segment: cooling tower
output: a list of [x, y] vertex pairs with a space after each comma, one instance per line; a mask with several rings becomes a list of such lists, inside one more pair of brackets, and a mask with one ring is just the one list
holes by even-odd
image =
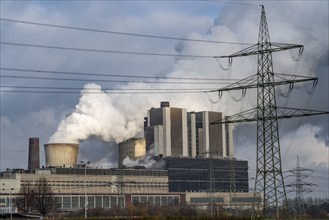
[[144, 138], [132, 138], [128, 140], [120, 143], [118, 144], [119, 154], [119, 168], [122, 168], [123, 163], [122, 163], [124, 158], [125, 158], [127, 155], [130, 159], [135, 160], [139, 159], [146, 154], [146, 143]]
[[40, 164], [39, 147], [39, 138], [29, 138], [29, 146], [28, 163], [28, 170], [36, 169], [40, 168]]
[[44, 145], [45, 151], [46, 167], [76, 167], [77, 165], [77, 161], [79, 146], [79, 144], [65, 143], [52, 143], [50, 144], [46, 144]]

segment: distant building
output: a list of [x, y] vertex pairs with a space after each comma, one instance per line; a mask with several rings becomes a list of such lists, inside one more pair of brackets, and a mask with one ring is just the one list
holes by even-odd
[[234, 152], [232, 130], [229, 125], [221, 124], [211, 124], [212, 122], [220, 120], [224, 117], [223, 113], [206, 111], [200, 112], [190, 112], [188, 113], [186, 109], [170, 107], [169, 102], [161, 102], [160, 108], [152, 108], [147, 112], [147, 116], [144, 121], [144, 134], [146, 141], [146, 148], [148, 150], [153, 148], [155, 156], [172, 157], [209, 157], [210, 153], [215, 154], [220, 157], [225, 157], [234, 158]]
[[119, 156], [119, 168], [122, 168], [123, 166], [123, 161], [127, 156], [132, 160], [137, 160], [144, 156], [146, 153], [146, 146], [145, 139], [143, 138], [132, 138], [128, 140], [120, 143], [118, 144]]

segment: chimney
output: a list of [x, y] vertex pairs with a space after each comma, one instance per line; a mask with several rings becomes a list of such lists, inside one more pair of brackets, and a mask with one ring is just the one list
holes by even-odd
[[170, 107], [170, 105], [169, 101], [162, 101], [160, 105], [161, 108], [166, 107]]
[[29, 147], [28, 164], [28, 170], [36, 169], [40, 168], [40, 164], [39, 147], [39, 138], [29, 138]]

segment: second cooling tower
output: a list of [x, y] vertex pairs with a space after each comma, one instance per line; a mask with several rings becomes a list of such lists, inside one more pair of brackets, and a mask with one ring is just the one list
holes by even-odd
[[77, 160], [79, 148], [79, 144], [67, 143], [53, 143], [49, 144], [44, 144], [45, 152], [46, 167], [76, 167], [77, 165]]

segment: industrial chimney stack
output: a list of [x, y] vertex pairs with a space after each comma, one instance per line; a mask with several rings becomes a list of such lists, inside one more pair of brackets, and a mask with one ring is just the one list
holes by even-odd
[[36, 169], [40, 168], [40, 164], [39, 147], [39, 138], [29, 138], [29, 147], [28, 164], [28, 170]]

